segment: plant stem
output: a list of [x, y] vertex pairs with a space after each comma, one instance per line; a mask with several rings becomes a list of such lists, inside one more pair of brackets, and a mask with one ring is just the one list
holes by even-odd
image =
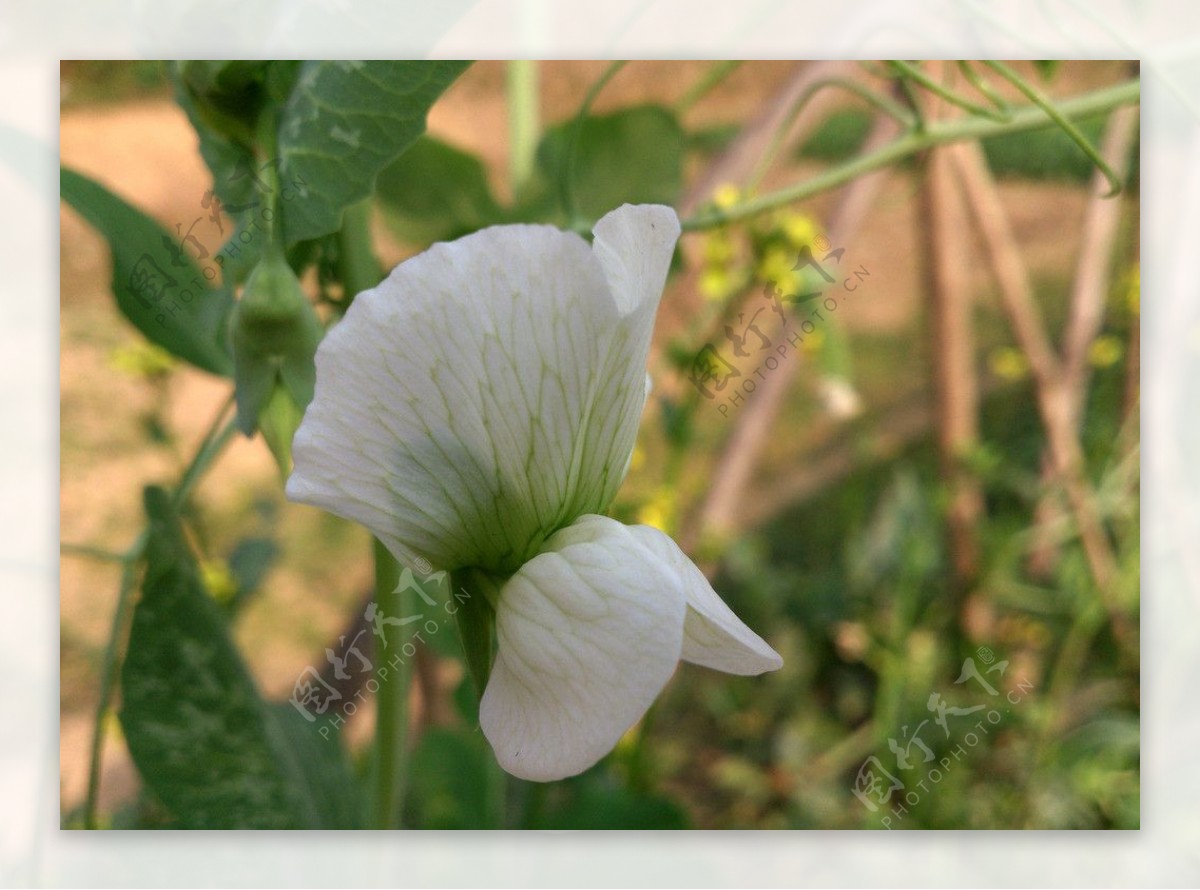
[[1111, 190], [1103, 197], [1113, 197], [1121, 191], [1122, 185], [1121, 179], [1100, 153], [1087, 138], [1050, 99], [1004, 64], [997, 61], [985, 61], [983, 64], [995, 71], [1008, 81], [1034, 104], [1042, 109], [1071, 138], [1108, 180]]
[[123, 565], [127, 560], [127, 554], [112, 552], [99, 547], [85, 544], [76, 544], [64, 542], [60, 544], [60, 553], [68, 555], [108, 562], [116, 562]]
[[[377, 695], [375, 794], [374, 799], [373, 826], [378, 829], [393, 829], [399, 827], [405, 791], [408, 731], [408, 697], [412, 671], [412, 659], [404, 654], [403, 648], [410, 633], [401, 624], [383, 623], [382, 645], [376, 648], [375, 671], [379, 687]], [[379, 539], [372, 539], [375, 570], [375, 601], [377, 609], [387, 618], [399, 618], [410, 613], [410, 594], [399, 585], [400, 566]]]
[[741, 60], [721, 60], [711, 64], [705, 71], [701, 78], [693, 84], [677, 102], [674, 109], [677, 116], [682, 117], [704, 97], [742, 64]]
[[768, 170], [797, 118], [815, 94], [826, 87], [840, 87], [873, 107], [895, 119], [910, 130], [916, 127], [918, 118], [893, 99], [883, 94], [875, 92], [865, 86], [847, 78], [831, 77], [816, 81], [797, 98], [784, 121], [776, 130], [771, 142], [748, 179], [744, 189], [748, 193], [754, 191]]
[[889, 165], [933, 146], [1031, 130], [1045, 125], [1049, 122], [1087, 116], [1140, 101], [1140, 83], [1133, 80], [1060, 103], [1053, 115], [1041, 106], [1031, 105], [1014, 110], [1007, 121], [1001, 122], [978, 118], [969, 118], [928, 126], [922, 132], [909, 132], [880, 149], [852, 160], [808, 180], [726, 209], [707, 208], [682, 222], [683, 231], [698, 231], [753, 217], [787, 204], [801, 200], [843, 184], [864, 174]]
[[[375, 782], [372, 819], [375, 829], [391, 829], [400, 827], [407, 773], [408, 697], [413, 670], [411, 657], [403, 653], [408, 634], [400, 624], [384, 623], [381, 644], [376, 650], [377, 712], [375, 739]], [[373, 252], [370, 231], [371, 202], [364, 200], [346, 209], [339, 235], [339, 273], [346, 295], [350, 298], [376, 285], [381, 277], [380, 265]], [[399, 586], [400, 566], [379, 539], [373, 539], [375, 574], [375, 606], [385, 617], [399, 619], [411, 613], [410, 593]]]
[[194, 488], [214, 461], [237, 433], [239, 428], [235, 417], [222, 422], [234, 403], [234, 395], [231, 393], [205, 434], [195, 455], [183, 473], [172, 497], [172, 504], [175, 510], [180, 510], [184, 507]]
[[559, 182], [560, 200], [570, 228], [575, 229], [577, 224], [573, 190], [573, 182], [574, 164], [585, 121], [596, 98], [603, 89], [625, 64], [627, 60], [618, 60], [611, 63], [586, 94], [575, 119], [562, 163]]
[[888, 64], [902, 76], [912, 80], [947, 103], [958, 107], [973, 115], [979, 116], [996, 121], [1008, 121], [1010, 114], [1007, 110], [1002, 111], [985, 107], [962, 97], [923, 72], [916, 66], [903, 61], [896, 60]]
[[519, 201], [532, 178], [535, 167], [535, 157], [540, 128], [539, 119], [539, 63], [535, 60], [515, 60], [507, 63], [506, 74], [506, 88], [509, 131], [509, 164], [510, 184], [514, 199]]
[[111, 706], [119, 664], [118, 652], [124, 639], [129, 618], [132, 595], [137, 578], [137, 565], [141, 557], [148, 539], [148, 532], [144, 529], [123, 558], [123, 568], [117, 603], [103, 660], [99, 698], [96, 709], [89, 754], [88, 782], [83, 815], [84, 827], [92, 831], [98, 827], [96, 823], [106, 719]]
[[381, 267], [373, 252], [370, 229], [371, 202], [367, 199], [346, 208], [342, 228], [338, 236], [339, 244], [338, 272], [342, 282], [347, 303], [357, 294], [378, 284], [381, 278]]

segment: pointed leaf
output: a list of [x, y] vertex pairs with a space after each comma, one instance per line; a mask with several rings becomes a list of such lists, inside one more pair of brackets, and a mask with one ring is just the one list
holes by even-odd
[[317, 237], [340, 229], [344, 208], [370, 195], [379, 173], [411, 145], [424, 131], [427, 112], [437, 98], [466, 68], [470, 62], [413, 60], [397, 61], [344, 62], [308, 61], [302, 65], [296, 84], [282, 110], [278, 131], [280, 184], [297, 189], [304, 199], [284, 204], [284, 228], [287, 244]]
[[233, 300], [229, 290], [208, 288], [202, 273], [184, 247], [155, 221], [89, 178], [63, 166], [60, 179], [61, 197], [108, 240], [112, 254], [113, 273], [112, 290], [120, 310], [150, 341], [205, 370], [220, 375], [230, 375], [233, 367], [226, 341], [226, 322]]
[[484, 166], [479, 158], [428, 136], [422, 136], [403, 155], [380, 174], [377, 185], [377, 193], [386, 221], [399, 238], [413, 244], [425, 244], [452, 239], [501, 221], [503, 212], [492, 195]]
[[126, 658], [121, 673], [122, 708], [119, 716], [131, 755], [146, 785], [184, 828], [329, 828], [305, 773], [306, 765], [285, 737], [279, 721], [270, 714], [229, 635], [218, 604], [206, 593], [166, 491], [150, 487], [144, 497], [150, 525], [142, 597], [134, 613]]

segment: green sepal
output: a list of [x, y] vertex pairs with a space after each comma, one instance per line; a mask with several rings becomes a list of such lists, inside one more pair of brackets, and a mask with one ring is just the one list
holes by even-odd
[[242, 297], [233, 311], [232, 330], [239, 427], [249, 436], [260, 427], [262, 416], [272, 402], [277, 386], [285, 391], [301, 415], [313, 397], [315, 386], [314, 355], [324, 331], [315, 310], [281, 252], [273, 250], [265, 254], [249, 277]]
[[489, 678], [494, 656], [495, 612], [493, 604], [500, 586], [492, 577], [474, 569], [466, 569], [453, 572], [452, 590], [464, 590], [468, 596], [459, 602], [455, 616], [460, 640], [476, 692], [477, 699], [481, 699]]

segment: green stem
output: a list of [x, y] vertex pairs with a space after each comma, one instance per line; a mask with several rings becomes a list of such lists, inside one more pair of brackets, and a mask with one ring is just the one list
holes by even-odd
[[961, 60], [958, 63], [958, 68], [966, 80], [982, 95], [989, 100], [1006, 119], [1011, 112], [1011, 107], [1008, 103], [975, 69], [969, 61]]
[[571, 229], [575, 229], [579, 223], [577, 219], [573, 191], [573, 177], [575, 160], [585, 121], [596, 98], [603, 89], [628, 61], [619, 60], [611, 63], [588, 91], [578, 111], [566, 149], [560, 173], [559, 189], [561, 203]]
[[535, 60], [515, 60], [507, 63], [506, 74], [506, 87], [509, 133], [509, 164], [510, 182], [514, 199], [519, 200], [526, 191], [534, 173], [536, 149], [540, 131], [539, 116], [539, 63]]
[[127, 553], [117, 553], [90, 545], [64, 542], [60, 544], [60, 552], [65, 555], [94, 559], [99, 561], [112, 562], [123, 564], [127, 561]]
[[280, 188], [278, 170], [279, 153], [278, 146], [278, 113], [269, 110], [264, 112], [258, 124], [259, 159], [263, 162], [262, 170], [265, 184], [263, 195], [272, 214], [271, 224], [268, 234], [268, 242], [271, 247], [281, 252], [285, 249], [282, 214], [280, 207]]
[[1113, 197], [1121, 191], [1122, 185], [1121, 178], [1108, 164], [1099, 152], [1086, 137], [1068, 118], [1064, 112], [1065, 108], [1058, 108], [1040, 91], [1034, 87], [1001, 62], [995, 61], [986, 61], [983, 63], [1007, 80], [1065, 131], [1068, 135], [1104, 175], [1109, 182], [1110, 190], [1104, 197]]
[[980, 116], [995, 121], [1003, 122], [1009, 120], [1010, 112], [997, 110], [980, 105], [960, 96], [924, 73], [918, 67], [899, 60], [888, 63], [900, 76], [911, 80], [949, 103], [962, 109], [973, 115]]
[[[412, 673], [412, 658], [404, 653], [403, 647], [410, 642], [411, 630], [400, 624], [384, 623], [381, 645], [377, 647], [375, 670], [379, 686], [377, 694], [376, 759], [373, 817], [373, 826], [378, 829], [392, 829], [400, 827], [407, 771], [408, 714], [407, 703]], [[385, 617], [398, 619], [411, 613], [410, 593], [399, 586], [400, 566], [379, 539], [373, 539], [375, 574], [375, 604]]]
[[911, 155], [942, 144], [1026, 131], [1043, 126], [1050, 120], [1087, 116], [1138, 102], [1140, 94], [1140, 83], [1130, 81], [1063, 102], [1052, 114], [1038, 104], [1014, 110], [1007, 122], [996, 122], [979, 118], [968, 118], [930, 125], [922, 132], [909, 132], [877, 151], [859, 157], [810, 179], [724, 210], [710, 207], [681, 222], [684, 231], [695, 231], [718, 227], [739, 220], [747, 219], [839, 186], [869, 172], [885, 167]]
[[711, 64], [705, 71], [702, 77], [688, 89], [686, 93], [678, 100], [675, 106], [675, 112], [677, 116], [682, 117], [704, 97], [722, 82], [742, 64], [742, 60], [721, 60]]
[[759, 184], [773, 161], [799, 114], [818, 91], [827, 87], [834, 86], [844, 89], [911, 129], [916, 125], [916, 118], [897, 102], [849, 79], [833, 77], [816, 81], [797, 98], [784, 121], [776, 130], [771, 142], [747, 182], [745, 189], [747, 193], [752, 192]]
[[172, 497], [173, 508], [180, 511], [185, 505], [195, 487], [215, 460], [239, 431], [236, 417], [225, 420], [222, 427], [222, 421], [233, 405], [235, 396], [231, 394], [220, 410], [203, 438], [195, 455], [184, 471]]
[[348, 301], [361, 292], [377, 285], [382, 277], [381, 266], [374, 254], [370, 231], [371, 204], [369, 199], [346, 208], [339, 237], [338, 270]]
[[120, 659], [118, 654], [125, 636], [131, 609], [132, 595], [137, 579], [137, 567], [148, 539], [148, 532], [144, 530], [124, 556], [122, 574], [117, 603], [111, 626], [101, 671], [100, 693], [95, 712], [93, 731], [90, 743], [88, 781], [83, 815], [84, 827], [90, 830], [97, 829], [97, 813], [106, 720], [111, 706]]
[[508, 828], [508, 798], [509, 776], [500, 766], [497, 760], [493, 757], [487, 757], [486, 761], [487, 793], [487, 806], [488, 818], [494, 830], [503, 830]]

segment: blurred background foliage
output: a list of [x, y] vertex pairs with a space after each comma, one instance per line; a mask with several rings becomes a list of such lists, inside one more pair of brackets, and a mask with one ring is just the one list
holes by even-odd
[[[831, 81], [856, 79], [902, 110], [931, 114], [936, 92], [881, 65], [813, 72], [821, 63], [632, 63], [622, 68], [601, 63], [476, 64], [424, 94], [430, 132], [415, 128], [358, 193], [337, 197], [341, 230], [306, 217], [303, 235], [287, 239], [287, 263], [323, 324], [337, 317], [355, 293], [353, 224], [387, 267], [428, 245], [495, 223], [538, 220], [581, 229], [623, 201], [673, 203], [696, 226], [683, 238], [659, 318], [651, 370], [655, 384], [628, 480], [611, 512], [675, 534], [701, 563], [728, 604], [785, 657], [781, 672], [741, 679], [685, 665], [649, 713], [604, 761], [580, 777], [544, 786], [501, 774], [477, 726], [475, 696], [451, 627], [414, 657], [401, 822], [411, 828], [1137, 828], [1139, 824], [1137, 138], [1111, 164], [1125, 183], [1110, 237], [1096, 248], [1097, 167], [1058, 125], [984, 135], [979, 144], [1014, 233], [1045, 334], [1068, 365], [1086, 260], [1101, 268], [1098, 316], [1078, 349], [1075, 489], [1055, 474], [1038, 355], [1015, 329], [981, 229], [949, 250], [930, 217], [931, 153], [912, 150], [888, 164], [889, 179], [859, 223], [839, 230], [845, 194], [831, 187], [726, 224], [713, 217], [823, 175], [871, 149], [880, 109]], [[63, 62], [62, 280], [62, 794], [64, 827], [368, 827], [375, 770], [371, 696], [326, 740], [287, 703], [298, 677], [363, 629], [373, 578], [366, 532], [282, 498], [280, 482], [304, 393], [271, 375], [247, 418], [245, 365], [234, 368], [225, 332], [259, 259], [257, 247], [225, 267], [178, 329], [156, 325], [122, 283], [158, 231], [199, 262], [181, 236], [205, 204], [203, 250], [214, 255], [247, 218], [206, 211], [233, 179], [243, 124], [304, 83], [303, 74], [220, 67], [183, 69], [152, 62]], [[770, 296], [826, 289], [817, 269], [792, 266], [806, 248], [839, 274], [864, 268], [861, 290], [779, 361], [797, 368], [774, 413], [704, 394], [696, 356], [710, 342], [743, 382], [763, 367], [737, 358], [720, 331]], [[1026, 83], [1061, 103], [1135, 78], [1122, 62], [1015, 66]], [[937, 329], [964, 334], [977, 434], [946, 444], [963, 408], [943, 399], [946, 342]], [[1023, 94], [992, 71], [959, 71], [959, 98], [982, 76], [997, 125]], [[939, 261], [959, 273], [967, 327], [945, 328], [936, 299]], [[1110, 106], [1077, 118], [1080, 138], [1102, 148], [1117, 116]], [[235, 428], [228, 375], [236, 373], [242, 429], [264, 433], [248, 440]], [[195, 103], [206, 88], [221, 96], [216, 124]], [[751, 464], [718, 510], [732, 462]], [[800, 89], [822, 74], [833, 85], [799, 102]], [[792, 322], [810, 316], [797, 298]]]

